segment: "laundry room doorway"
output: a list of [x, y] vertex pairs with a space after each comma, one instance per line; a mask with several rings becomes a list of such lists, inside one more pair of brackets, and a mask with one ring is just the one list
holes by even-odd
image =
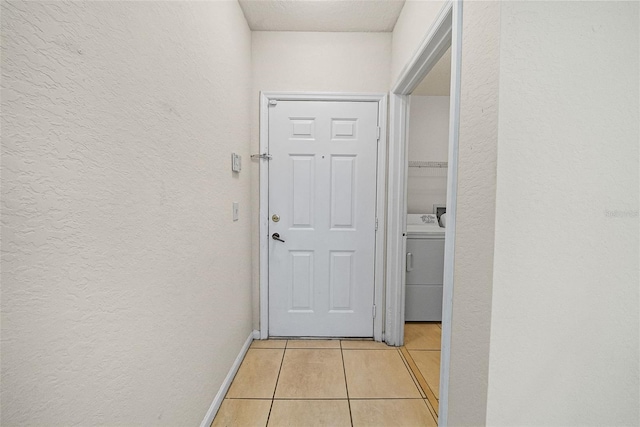
[[[387, 273], [385, 339], [391, 345], [405, 345], [405, 355], [411, 359], [411, 347], [423, 366], [428, 369], [429, 379], [423, 378], [433, 393], [428, 397], [437, 412], [439, 425], [447, 425], [449, 373], [451, 342], [451, 328], [456, 217], [458, 141], [460, 91], [462, 24], [462, 1], [448, 1], [444, 5], [416, 53], [406, 66], [391, 90], [390, 99], [390, 130], [388, 190]], [[448, 129], [446, 159], [409, 159], [409, 144], [411, 121], [411, 96], [433, 69], [438, 71], [437, 64], [444, 57], [447, 62], [450, 50], [450, 63], [443, 66], [449, 69]], [[442, 233], [440, 220], [443, 206], [439, 201], [431, 201], [431, 212], [419, 212], [420, 224], [434, 226], [421, 236], [426, 237], [432, 261], [437, 257], [442, 257], [442, 280], [438, 284], [439, 268], [432, 268], [420, 275], [415, 269], [414, 253], [407, 250], [407, 235], [416, 231], [407, 225], [408, 203], [408, 186], [411, 161], [417, 162], [413, 166], [432, 170], [433, 175], [442, 175], [446, 169], [446, 180], [444, 245], [436, 243]], [[413, 324], [405, 328], [406, 309], [412, 310], [425, 308], [415, 304], [416, 298], [429, 298], [428, 313], [417, 314], [433, 320], [423, 322], [423, 332]], [[407, 301], [407, 283], [411, 285], [428, 285], [412, 289], [411, 302]], [[441, 313], [433, 302], [440, 299], [437, 293], [441, 291]], [[429, 205], [421, 208], [429, 211]]]
[[406, 193], [407, 208], [406, 223], [405, 311], [404, 340], [403, 353], [437, 416], [439, 410], [439, 395], [442, 324], [444, 263], [445, 249], [447, 181], [450, 109], [451, 51], [449, 47], [411, 94], [408, 121], [407, 157], [408, 161]]

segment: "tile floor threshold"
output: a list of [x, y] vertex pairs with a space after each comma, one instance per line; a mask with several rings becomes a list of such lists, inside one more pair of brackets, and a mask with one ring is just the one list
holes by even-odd
[[428, 352], [431, 357], [438, 353], [437, 363], [439, 367], [440, 329], [436, 324], [406, 325], [405, 348], [390, 347], [383, 343], [366, 340], [273, 339], [253, 342], [244, 359], [211, 426], [437, 426], [437, 386], [429, 383], [436, 376], [422, 373], [421, 369], [433, 368], [435, 357], [419, 358]]

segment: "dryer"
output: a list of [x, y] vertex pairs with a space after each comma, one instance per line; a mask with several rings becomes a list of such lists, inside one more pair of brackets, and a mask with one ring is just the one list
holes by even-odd
[[443, 279], [444, 261], [444, 245], [445, 229], [440, 227], [436, 214], [407, 214], [407, 234], [406, 277], [405, 321], [442, 321], [442, 314]]

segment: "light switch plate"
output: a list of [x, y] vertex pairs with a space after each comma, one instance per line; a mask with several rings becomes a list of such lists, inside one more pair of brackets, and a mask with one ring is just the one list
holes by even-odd
[[238, 221], [239, 217], [239, 203], [237, 202], [233, 202], [233, 221]]
[[241, 168], [241, 156], [235, 153], [232, 153], [231, 160], [232, 158], [232, 171], [235, 172], [240, 172]]

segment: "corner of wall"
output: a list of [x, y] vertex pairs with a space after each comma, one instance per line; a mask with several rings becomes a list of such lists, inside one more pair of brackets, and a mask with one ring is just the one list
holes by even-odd
[[449, 391], [449, 424], [454, 425], [484, 425], [486, 421], [492, 299], [496, 204], [496, 176], [498, 133], [498, 100], [499, 91], [501, 2], [465, 2], [463, 10], [462, 56], [458, 173], [458, 184], [455, 255], [452, 332]]

